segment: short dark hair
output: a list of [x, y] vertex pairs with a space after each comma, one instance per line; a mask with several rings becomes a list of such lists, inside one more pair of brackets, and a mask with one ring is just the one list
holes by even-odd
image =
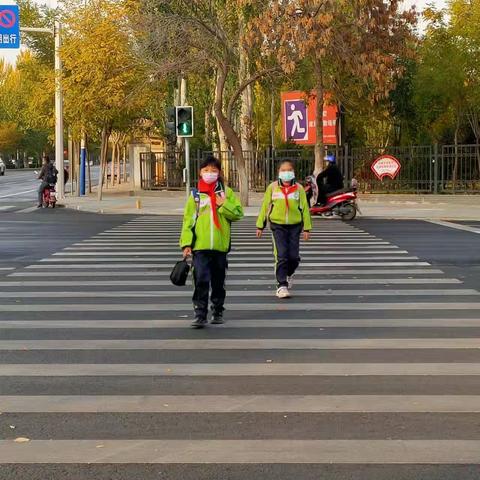
[[295, 169], [295, 164], [293, 160], [285, 159], [287, 160], [282, 160], [278, 166], [279, 170], [283, 165], [288, 164], [293, 168]]
[[209, 156], [205, 158], [205, 159], [201, 161], [200, 166], [200, 170], [209, 166], [212, 166], [216, 168], [220, 171], [222, 170], [221, 166], [221, 162], [216, 158], [213, 156]]
[[48, 155], [45, 155], [44, 159], [48, 164], [50, 161], [50, 159]]

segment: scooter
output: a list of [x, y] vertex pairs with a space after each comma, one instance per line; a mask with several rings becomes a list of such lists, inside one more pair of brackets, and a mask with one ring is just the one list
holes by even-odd
[[53, 208], [55, 208], [57, 200], [56, 195], [56, 191], [55, 186], [54, 184], [50, 184], [44, 189], [43, 194], [43, 207], [47, 209], [50, 205]]
[[[42, 197], [42, 202], [43, 208], [47, 208], [50, 206], [53, 208], [55, 208], [57, 200], [55, 184], [50, 184], [44, 189]], [[35, 176], [36, 175], [40, 174], [39, 173], [38, 171], [34, 171]]]
[[357, 201], [357, 189], [358, 183], [354, 178], [351, 183], [351, 189], [345, 189], [334, 192], [327, 195], [327, 205], [314, 205], [310, 210], [310, 214], [317, 216], [323, 216], [327, 217], [338, 216], [344, 221], [353, 221], [356, 217], [357, 213], [361, 213]]

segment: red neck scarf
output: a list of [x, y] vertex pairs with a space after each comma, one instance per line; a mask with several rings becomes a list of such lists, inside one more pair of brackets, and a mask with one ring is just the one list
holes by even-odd
[[221, 228], [218, 216], [217, 208], [216, 195], [215, 190], [217, 185], [217, 181], [211, 184], [207, 184], [201, 177], [198, 186], [199, 192], [202, 193], [208, 194], [210, 198], [214, 224], [217, 229], [221, 229]]
[[298, 190], [298, 184], [296, 183], [288, 186], [280, 184], [281, 185], [279, 185], [283, 194], [285, 198], [286, 205], [287, 211], [287, 213], [289, 209], [289, 205], [288, 196], [292, 193]]

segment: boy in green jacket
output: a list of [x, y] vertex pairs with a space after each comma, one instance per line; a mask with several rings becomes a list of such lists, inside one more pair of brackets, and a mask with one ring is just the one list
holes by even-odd
[[300, 262], [300, 235], [303, 229], [303, 237], [305, 241], [309, 241], [312, 225], [308, 202], [305, 191], [301, 185], [296, 183], [293, 163], [289, 161], [283, 161], [279, 168], [278, 181], [270, 184], [266, 191], [260, 213], [257, 222], [257, 237], [261, 238], [266, 225], [270, 222], [274, 245], [275, 265], [277, 284], [277, 297], [283, 299], [290, 297], [290, 289], [292, 285], [292, 278]]
[[193, 328], [203, 328], [207, 323], [209, 293], [211, 287], [212, 324], [223, 324], [224, 301], [226, 296], [225, 285], [226, 271], [228, 266], [227, 257], [231, 244], [231, 223], [240, 220], [243, 216], [243, 210], [241, 204], [231, 188], [226, 187], [221, 175], [221, 163], [213, 157], [209, 157], [201, 164], [198, 190], [193, 190], [186, 204], [180, 243], [184, 258], [193, 255], [194, 294], [193, 299], [195, 318], [192, 324]]

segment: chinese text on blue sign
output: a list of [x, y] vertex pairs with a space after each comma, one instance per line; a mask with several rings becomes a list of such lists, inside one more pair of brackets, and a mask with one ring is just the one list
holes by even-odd
[[17, 5], [0, 5], [0, 48], [20, 48], [20, 36], [19, 13], [19, 9]]

